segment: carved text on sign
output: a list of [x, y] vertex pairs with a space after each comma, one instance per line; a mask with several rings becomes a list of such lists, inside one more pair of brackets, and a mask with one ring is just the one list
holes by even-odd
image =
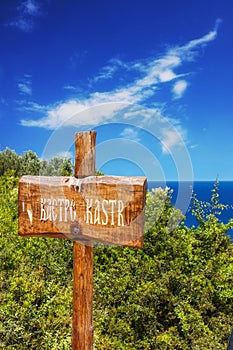
[[[123, 211], [125, 206], [122, 200], [116, 200], [112, 199], [108, 200], [104, 199], [100, 201], [100, 200], [91, 198], [86, 200], [86, 208], [84, 217], [84, 221], [88, 224], [95, 225], [99, 225], [124, 226], [124, 220]], [[60, 198], [56, 199], [52, 198], [41, 198], [40, 219], [41, 221], [64, 222], [75, 222], [77, 217], [76, 206], [75, 200], [71, 200], [64, 198]], [[117, 218], [115, 221], [115, 213], [117, 213]]]
[[67, 222], [69, 221], [74, 222], [76, 219], [76, 204], [74, 200], [71, 200], [63, 198], [56, 199], [52, 198], [41, 198], [41, 202], [40, 219], [42, 221], [47, 221], [47, 220], [55, 222], [57, 221], [62, 222]]
[[25, 236], [30, 236], [59, 237], [71, 239], [84, 239], [85, 237], [90, 240], [116, 244], [126, 245], [141, 246], [142, 243], [145, 200], [146, 179], [143, 177], [128, 177], [92, 176], [80, 179], [69, 177], [48, 177], [24, 176], [20, 179], [19, 188], [19, 234]]
[[[108, 225], [109, 224], [112, 226], [124, 226], [124, 217], [122, 213], [124, 209], [124, 204], [122, 200], [116, 200], [112, 199], [108, 200], [104, 199], [101, 201], [97, 199], [95, 200], [91, 199], [87, 201], [85, 219], [86, 224]], [[117, 218], [115, 221], [115, 213], [117, 213]], [[102, 217], [101, 218], [101, 213], [103, 213]]]

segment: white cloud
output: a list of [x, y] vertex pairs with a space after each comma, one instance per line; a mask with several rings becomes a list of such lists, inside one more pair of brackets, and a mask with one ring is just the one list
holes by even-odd
[[139, 135], [137, 130], [134, 129], [130, 127], [125, 128], [121, 133], [120, 136], [123, 138], [131, 140], [138, 142], [140, 141]]
[[[74, 126], [78, 128], [83, 126], [90, 127], [103, 123], [111, 119], [118, 110], [123, 108], [127, 104], [110, 102], [107, 104], [101, 95], [100, 97], [94, 97], [89, 100], [81, 102], [75, 100], [71, 100], [58, 105], [52, 108], [47, 112], [47, 116], [38, 120], [21, 120], [21, 124], [24, 126], [37, 127], [41, 127], [49, 129], [54, 130], [59, 127], [64, 126]], [[36, 106], [37, 112], [38, 110], [38, 106]]]
[[18, 83], [18, 88], [20, 92], [20, 93], [28, 95], [31, 95], [32, 91], [31, 90], [31, 86], [30, 88], [27, 84], [23, 83]]
[[[134, 110], [134, 118], [132, 114], [133, 107], [124, 114], [126, 105], [139, 105], [149, 107], [152, 112], [139, 115], [137, 116], [141, 126], [150, 123], [155, 114], [158, 122], [163, 116], [163, 107], [148, 104], [148, 99], [156, 94], [157, 89], [161, 89], [164, 84], [175, 81], [172, 90], [174, 98], [180, 98], [188, 87], [188, 81], [179, 78], [187, 75], [187, 73], [177, 74], [175, 70], [186, 62], [194, 59], [201, 48], [216, 38], [217, 32], [217, 26], [216, 28], [202, 37], [191, 41], [182, 46], [178, 46], [167, 50], [164, 55], [157, 58], [152, 58], [144, 60], [124, 63], [119, 60], [111, 60], [112, 68], [109, 63], [92, 81], [103, 79], [111, 79], [117, 70], [125, 72], [133, 72], [133, 79], [127, 83], [116, 87], [109, 91], [90, 93], [84, 96], [80, 95], [78, 98], [74, 98], [59, 102], [55, 105], [47, 106], [45, 115], [41, 118], [36, 120], [30, 120], [22, 119], [21, 124], [25, 126], [41, 127], [53, 130], [62, 126], [74, 126], [78, 128], [82, 128], [86, 126], [90, 127], [107, 122], [121, 122], [130, 119], [130, 114], [135, 121], [136, 115]], [[165, 133], [161, 128], [160, 135], [163, 141], [163, 152], [167, 153], [172, 148], [179, 145], [179, 138], [168, 128]], [[185, 132], [179, 125], [179, 132], [185, 136]], [[36, 106], [37, 111], [39, 106]]]
[[170, 69], [166, 69], [166, 70], [161, 72], [159, 75], [160, 81], [163, 82], [167, 82], [172, 80], [176, 78], [176, 77], [175, 73], [171, 70]]
[[48, 106], [41, 105], [37, 103], [29, 101], [26, 105], [25, 102], [25, 101], [20, 100], [15, 102], [19, 105], [18, 110], [30, 112], [36, 113], [40, 113], [44, 114], [48, 112], [49, 109]]
[[90, 80], [91, 83], [100, 81], [104, 80], [108, 80], [116, 77], [116, 75], [119, 71], [119, 75], [121, 80], [125, 80], [128, 73], [133, 72], [139, 73], [140, 72], [146, 72], [148, 68], [146, 64], [141, 62], [123, 62], [121, 59], [117, 58], [112, 58], [114, 59], [110, 59], [107, 65], [101, 68], [99, 72], [94, 78]]
[[163, 134], [161, 139], [162, 145], [162, 149], [163, 153], [167, 154], [171, 152], [174, 147], [182, 147], [182, 145], [180, 135], [176, 130], [169, 129], [165, 129], [162, 134]]
[[192, 144], [194, 145], [190, 145], [190, 147], [191, 149], [195, 149], [199, 147], [199, 145], [197, 144]]
[[40, 8], [38, 3], [34, 0], [27, 0], [23, 2], [22, 3], [19, 7], [19, 8], [24, 14], [34, 16], [38, 16], [40, 13]]
[[7, 26], [9, 26], [13, 28], [16, 28], [24, 32], [30, 32], [34, 29], [35, 21], [36, 18], [42, 15], [42, 13], [40, 5], [38, 1], [36, 0], [24, 0], [26, 1], [22, 1], [20, 5], [16, 8], [17, 13], [15, 19], [14, 19], [7, 24]]
[[0, 103], [3, 105], [8, 105], [7, 100], [5, 98], [1, 97], [0, 99]]
[[175, 83], [173, 87], [173, 91], [174, 97], [176, 99], [181, 98], [186, 90], [188, 85], [187, 81], [183, 80], [179, 80], [176, 82]]
[[73, 157], [73, 153], [69, 151], [62, 151], [58, 153], [57, 154], [56, 156], [60, 158], [68, 158], [72, 159]]
[[25, 95], [32, 95], [31, 76], [26, 74], [25, 74], [23, 78], [19, 81], [17, 85], [19, 90], [20, 94]]
[[70, 84], [66, 85], [63, 87], [65, 90], [76, 91], [76, 87], [72, 85], [68, 85]]
[[118, 59], [111, 59], [109, 62], [109, 64], [101, 69], [99, 73], [94, 77], [92, 81], [95, 82], [102, 80], [111, 79], [118, 70], [126, 67], [122, 61]]
[[198, 53], [198, 49], [201, 47], [205, 47], [207, 44], [216, 39], [219, 25], [221, 21], [221, 19], [217, 19], [213, 30], [208, 33], [200, 38], [189, 41], [188, 43], [182, 46], [178, 47], [175, 47], [169, 51], [172, 56], [173, 54], [177, 55], [182, 58], [183, 61], [190, 61], [194, 60], [194, 59]]

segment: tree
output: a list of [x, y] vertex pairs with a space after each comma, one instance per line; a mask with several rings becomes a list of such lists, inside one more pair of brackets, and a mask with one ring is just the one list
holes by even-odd
[[61, 175], [64, 176], [71, 176], [73, 172], [73, 168], [72, 166], [71, 159], [65, 159], [63, 163]]
[[0, 152], [0, 176], [9, 171], [14, 169], [15, 175], [19, 177], [23, 175], [34, 175], [57, 176], [68, 176], [72, 175], [72, 166], [71, 159], [66, 158], [54, 157], [49, 160], [40, 160], [36, 154], [36, 153], [30, 150], [23, 153], [23, 155], [19, 155], [14, 151], [9, 148], [4, 149], [6, 150]]
[[20, 166], [19, 176], [26, 175], [39, 175], [40, 167], [40, 161], [35, 152], [34, 152], [30, 150], [28, 151], [27, 151], [21, 156], [19, 156], [19, 160]]
[[5, 150], [0, 152], [0, 176], [4, 174], [6, 172], [12, 170], [14, 170], [17, 177], [18, 173], [20, 164], [19, 165], [19, 160], [18, 156], [15, 151], [11, 150], [10, 148], [6, 148]]
[[54, 157], [47, 161], [45, 160], [41, 161], [40, 174], [40, 175], [51, 176], [61, 176], [61, 175], [65, 176], [69, 175], [68, 176], [72, 174], [72, 166], [71, 159], [66, 159], [58, 157]]

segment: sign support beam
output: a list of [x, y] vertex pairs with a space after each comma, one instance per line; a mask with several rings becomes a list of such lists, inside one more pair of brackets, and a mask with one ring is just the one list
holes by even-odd
[[[93, 245], [91, 241], [88, 241], [84, 244], [74, 241], [73, 248], [73, 307], [72, 330], [72, 350], [89, 350], [93, 349], [93, 341], [94, 333], [92, 317], [93, 291]], [[75, 177], [80, 178], [88, 176], [95, 175], [95, 148], [96, 132], [92, 131], [92, 132], [77, 133], [75, 137], [75, 146], [76, 150], [75, 163]]]

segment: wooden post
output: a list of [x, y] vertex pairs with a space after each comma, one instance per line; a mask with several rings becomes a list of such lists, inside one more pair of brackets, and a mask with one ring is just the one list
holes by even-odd
[[46, 237], [70, 239], [74, 240], [73, 253], [73, 308], [72, 331], [72, 350], [93, 350], [93, 342], [92, 304], [93, 298], [93, 242], [95, 241], [109, 244], [142, 247], [143, 241], [144, 211], [146, 196], [146, 178], [140, 177], [95, 176], [95, 147], [96, 131], [78, 133], [75, 136], [75, 145], [76, 149], [75, 162], [75, 177], [69, 177], [57, 176], [53, 177], [45, 176], [23, 176], [19, 182], [18, 213], [19, 211], [18, 226], [18, 234], [24, 237]]
[[[72, 331], [72, 350], [89, 350], [93, 349], [93, 341], [94, 333], [92, 317], [93, 289], [93, 247], [92, 242], [89, 241], [85, 244], [74, 242], [73, 249], [73, 308]], [[75, 143], [76, 153], [75, 160], [75, 177], [82, 178], [88, 176], [95, 175], [95, 148], [96, 132], [85, 132], [81, 133], [77, 133], [75, 137]]]

